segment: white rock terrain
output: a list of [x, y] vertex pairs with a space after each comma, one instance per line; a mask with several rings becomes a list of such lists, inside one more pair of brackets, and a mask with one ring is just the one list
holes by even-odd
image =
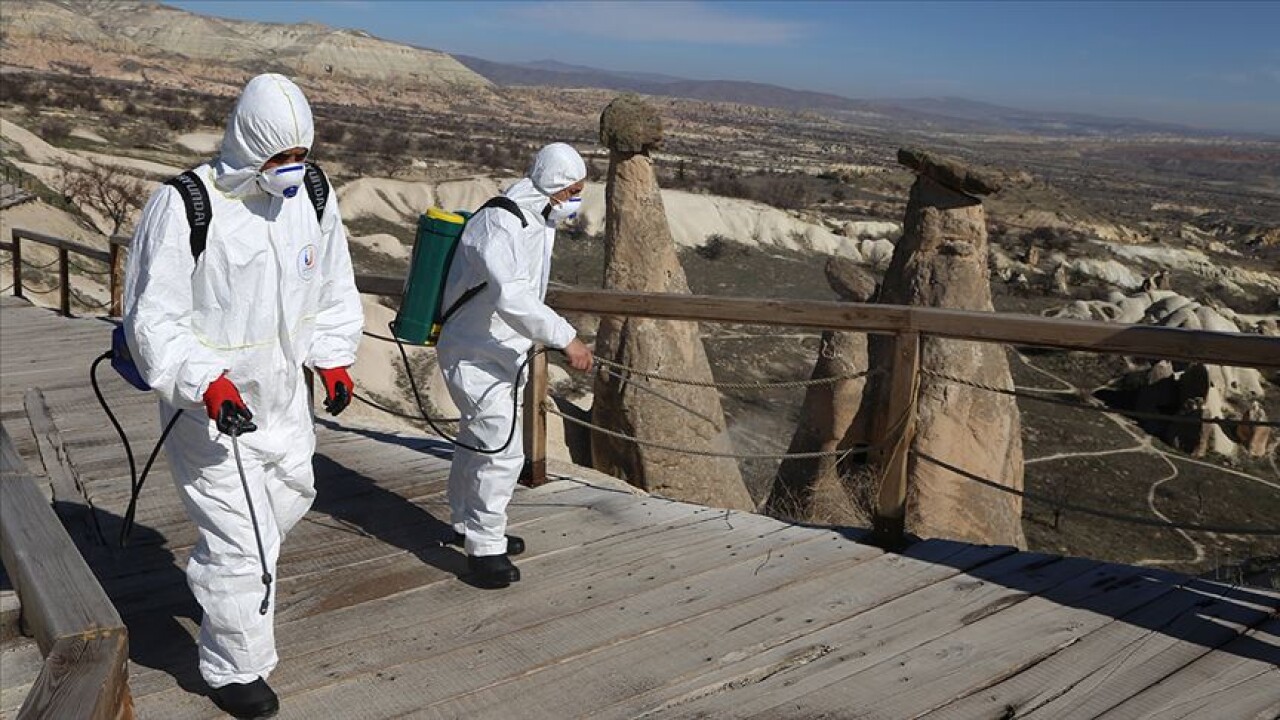
[[[858, 233], [854, 237], [838, 234], [821, 225], [801, 220], [782, 210], [751, 201], [673, 190], [662, 190], [663, 203], [674, 240], [678, 247], [700, 247], [717, 235], [748, 246], [845, 256], [858, 262], [884, 264], [892, 256], [893, 244], [889, 239], [902, 233], [898, 223], [850, 223], [844, 232]], [[338, 188], [344, 218], [374, 217], [412, 226], [418, 214], [434, 204], [448, 210], [473, 210], [509, 184], [514, 179], [478, 177], [434, 184], [381, 178], [359, 178]], [[604, 184], [591, 182], [583, 193], [583, 205], [580, 215], [582, 226], [590, 234], [602, 234], [605, 211]]]

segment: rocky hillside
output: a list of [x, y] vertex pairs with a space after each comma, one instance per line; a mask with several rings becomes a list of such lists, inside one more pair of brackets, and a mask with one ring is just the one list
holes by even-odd
[[6, 3], [3, 14], [3, 63], [10, 66], [165, 84], [187, 78], [192, 86], [238, 84], [247, 73], [274, 70], [310, 80], [329, 80], [335, 87], [375, 82], [384, 89], [399, 87], [421, 91], [485, 90], [491, 83], [444, 53], [381, 40], [361, 31], [337, 29], [317, 24], [279, 24], [228, 20], [186, 12], [156, 3], [141, 2], [40, 0]]

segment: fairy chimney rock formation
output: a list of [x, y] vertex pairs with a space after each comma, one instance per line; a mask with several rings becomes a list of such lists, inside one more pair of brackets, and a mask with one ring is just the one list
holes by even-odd
[[[755, 507], [734, 458], [679, 453], [661, 446], [717, 453], [732, 453], [720, 397], [716, 388], [681, 385], [631, 375], [625, 382], [617, 374], [597, 373], [594, 391], [593, 419], [596, 424], [639, 439], [635, 442], [594, 433], [592, 444], [593, 466], [648, 491], [677, 499], [720, 507], [751, 510]], [[606, 192], [605, 243], [606, 248], [605, 289], [688, 294], [688, 285], [676, 252], [649, 152], [662, 142], [662, 123], [654, 109], [634, 94], [616, 98], [601, 114], [600, 139], [611, 151]], [[634, 318], [603, 318], [597, 334], [596, 351], [599, 356], [639, 371], [702, 382], [714, 380], [696, 323]]]
[[[916, 403], [916, 432], [908, 462], [907, 530], [923, 537], [944, 537], [974, 542], [1025, 547], [1019, 492], [1023, 487], [1023, 459], [1018, 408], [1013, 397], [942, 379], [930, 373], [944, 373], [976, 384], [1008, 389], [1014, 387], [1003, 345], [925, 337], [921, 339], [919, 388]], [[985, 311], [992, 311], [985, 210], [976, 196], [996, 192], [1000, 184], [989, 175], [921, 151], [900, 150], [899, 161], [917, 171], [905, 215], [903, 236], [897, 245], [877, 300], [881, 303]], [[870, 377], [855, 428], [861, 420], [885, 430], [888, 374]], [[872, 369], [890, 369], [891, 339], [873, 335], [868, 343]], [[1005, 492], [985, 486], [924, 460], [929, 455], [1015, 492]]]
[[[866, 334], [827, 330], [821, 336], [818, 357], [810, 378], [816, 381], [843, 378], [808, 388], [788, 453], [830, 452], [839, 449], [842, 440], [855, 444], [866, 444], [866, 427], [850, 431], [867, 380], [847, 377], [867, 369]], [[857, 487], [850, 479], [841, 477], [835, 456], [812, 458], [795, 458], [784, 460], [776, 473], [772, 490], [765, 508], [770, 515], [799, 522], [847, 525], [866, 525], [869, 517], [856, 500]], [[843, 302], [868, 303], [875, 296], [876, 282], [869, 273], [847, 258], [832, 256], [825, 267], [827, 281]]]
[[928, 178], [947, 188], [963, 194], [980, 196], [994, 194], [1001, 190], [1001, 181], [993, 173], [968, 167], [954, 160], [935, 155], [919, 149], [910, 149], [904, 148], [898, 150], [897, 157], [899, 163], [917, 172], [920, 176]]

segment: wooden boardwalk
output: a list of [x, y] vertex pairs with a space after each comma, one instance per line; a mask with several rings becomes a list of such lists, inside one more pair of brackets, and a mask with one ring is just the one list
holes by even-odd
[[[1156, 570], [944, 541], [926, 541], [896, 555], [857, 543], [859, 532], [796, 526], [759, 516], [642, 497], [575, 478], [516, 493], [511, 518], [531, 549], [519, 562], [526, 579], [506, 591], [480, 590], [458, 579], [466, 559], [437, 541], [445, 530], [448, 447], [438, 442], [321, 421], [316, 462], [319, 497], [312, 511], [287, 539], [279, 571], [277, 635], [281, 661], [270, 681], [282, 696], [282, 718], [963, 718], [1277, 718], [1280, 707], [1280, 593], [1220, 585]], [[193, 636], [200, 617], [181, 570], [194, 537], [161, 460], [143, 495], [132, 545], [124, 551], [96, 543], [96, 533], [114, 538], [129, 495], [123, 452], [89, 388], [88, 365], [108, 345], [109, 322], [66, 318], [5, 297], [0, 318], [0, 417], [31, 471], [44, 475], [60, 440], [85, 497], [59, 498], [58, 509], [130, 629], [132, 689], [139, 718], [217, 718], [217, 709], [200, 692]], [[159, 432], [153, 399], [128, 387], [104, 366], [99, 374], [143, 461]], [[40, 655], [29, 642], [8, 641], [2, 654], [0, 712], [11, 718], [38, 670]]]

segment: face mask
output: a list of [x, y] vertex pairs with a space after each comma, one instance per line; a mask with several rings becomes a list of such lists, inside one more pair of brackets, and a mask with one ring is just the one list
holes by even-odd
[[549, 204], [544, 214], [547, 220], [552, 223], [557, 224], [567, 220], [575, 218], [581, 206], [582, 202], [581, 197], [572, 197], [557, 205], [553, 205]]
[[259, 172], [258, 184], [264, 191], [276, 197], [291, 198], [295, 196], [302, 183], [305, 173], [305, 165], [300, 163], [292, 165], [286, 165]]

